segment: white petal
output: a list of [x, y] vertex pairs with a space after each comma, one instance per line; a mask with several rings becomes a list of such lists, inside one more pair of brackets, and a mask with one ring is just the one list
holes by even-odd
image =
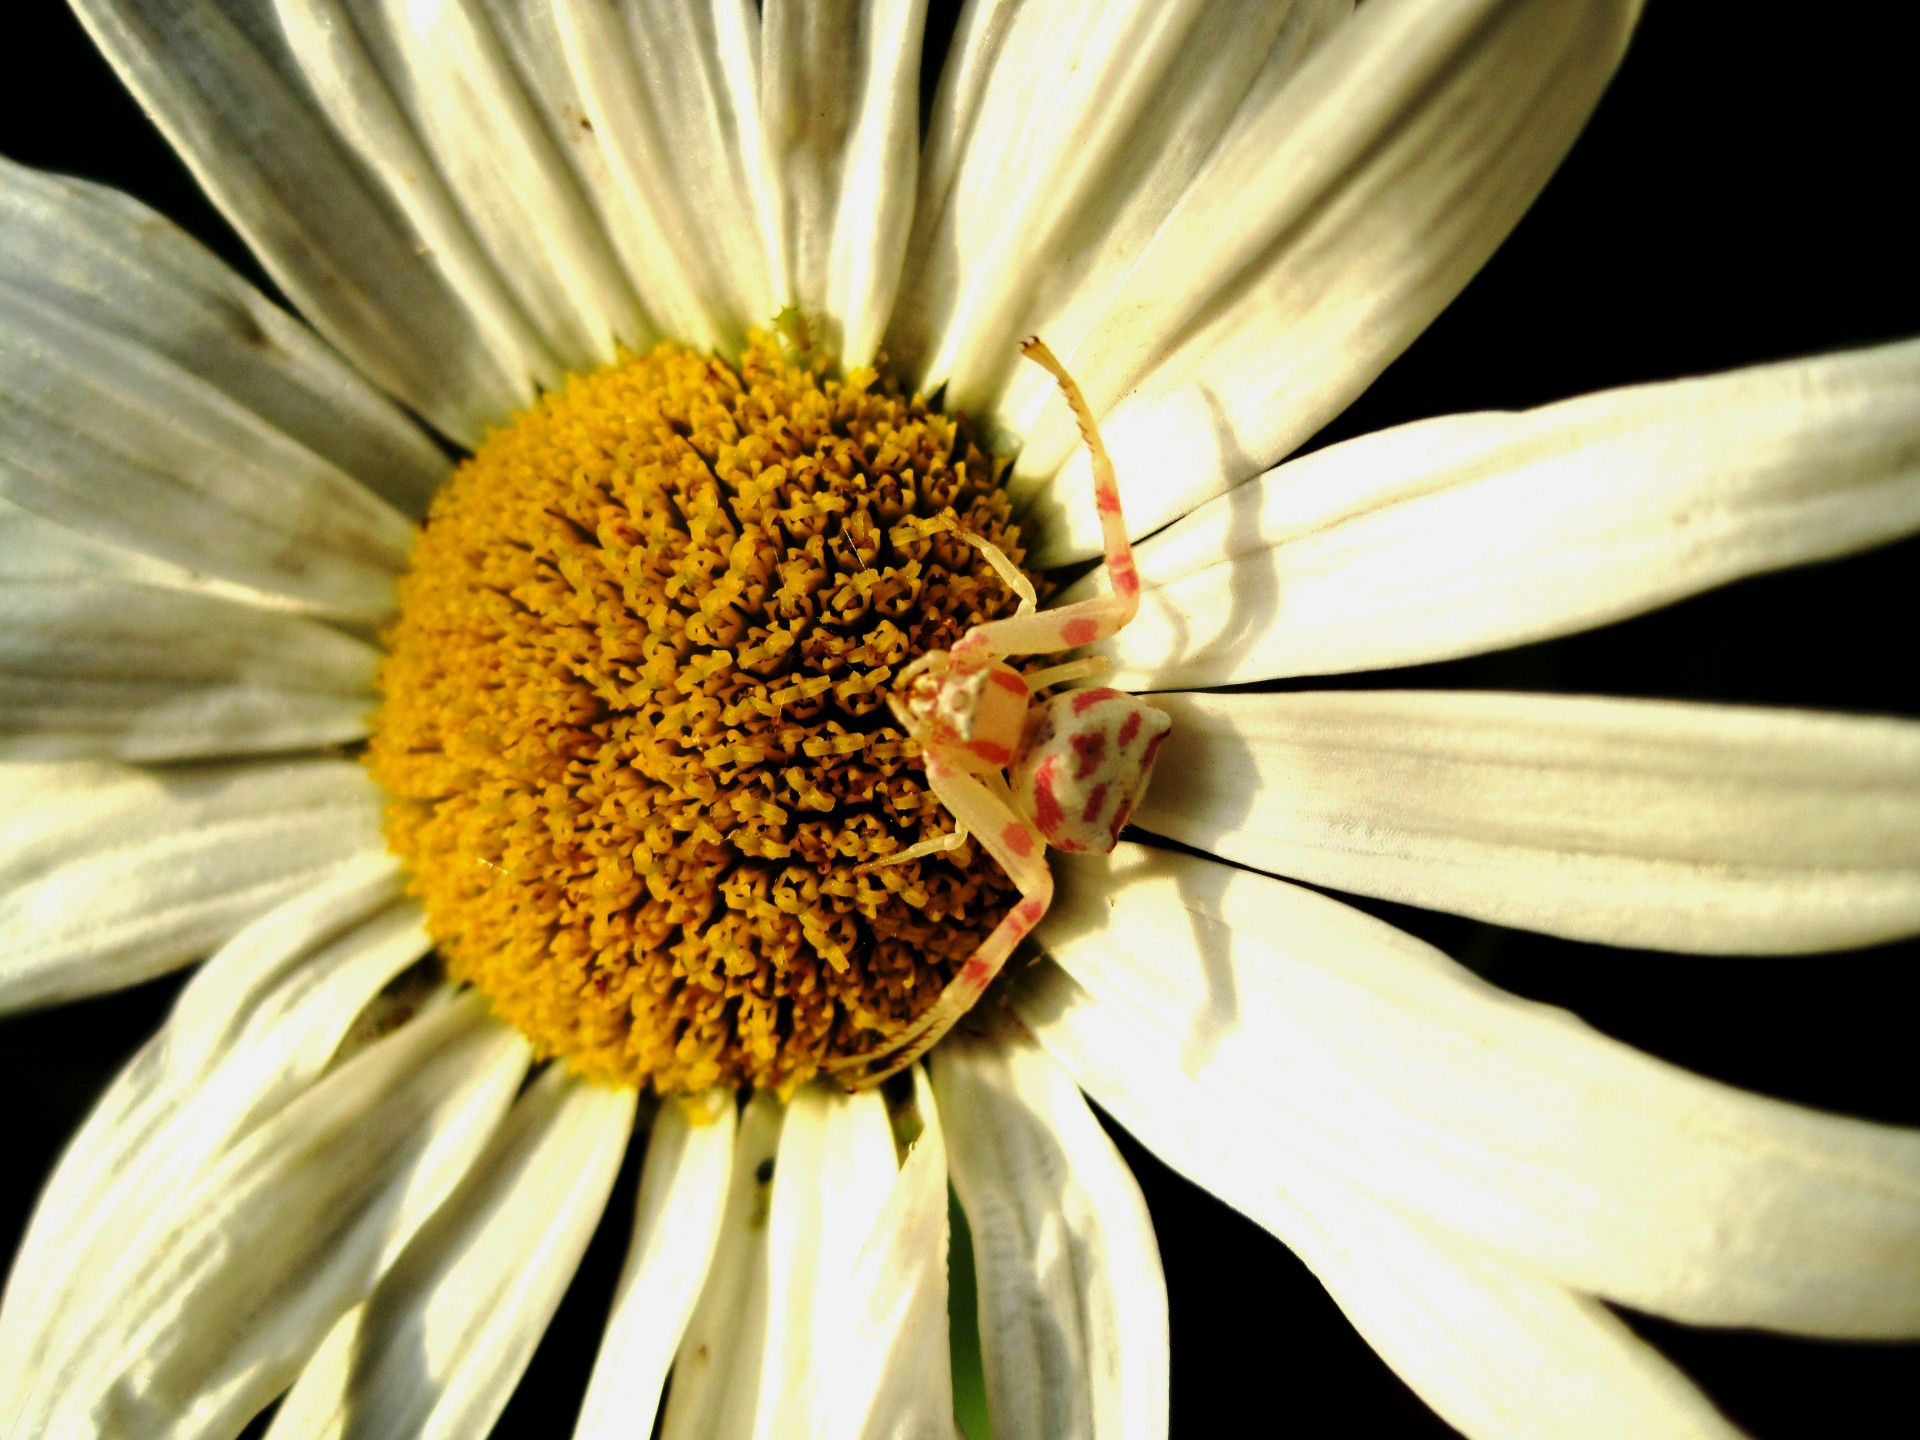
[[939, 1115], [923, 1069], [914, 1067], [915, 1111], [923, 1123], [835, 1301], [838, 1323], [815, 1333], [816, 1356], [807, 1378], [821, 1421], [801, 1426], [790, 1415], [783, 1433], [797, 1437], [844, 1437], [848, 1440], [948, 1440], [954, 1433], [947, 1309], [948, 1225], [946, 1157]]
[[377, 652], [361, 641], [306, 619], [208, 595], [150, 585], [96, 580], [0, 582], [0, 759], [110, 758], [156, 760], [304, 749], [357, 739], [367, 733]]
[[319, 101], [345, 138], [431, 244], [476, 315], [482, 316], [504, 364], [523, 368], [549, 386], [559, 378], [554, 363], [570, 371], [610, 361], [617, 340], [640, 344], [652, 337], [596, 213], [515, 63], [510, 46], [552, 23], [544, 13], [518, 16], [504, 38], [486, 11], [472, 0], [382, 0], [353, 7], [334, 0], [276, 0], [286, 35]]
[[475, 0], [382, 0], [382, 12], [393, 45], [391, 74], [407, 104], [415, 127], [481, 242], [549, 348], [571, 370], [611, 361], [616, 341], [641, 344], [651, 335], [597, 217], [523, 84], [504, 43]]
[[33, 581], [95, 579], [108, 579], [187, 589], [212, 589], [190, 570], [45, 519], [6, 500], [0, 498], [0, 579]]
[[[1367, 1342], [1441, 1415], [1474, 1440], [1614, 1440], [1625, 1435], [1657, 1440], [1736, 1440], [1741, 1435], [1686, 1378], [1599, 1302], [1418, 1227], [1350, 1189], [1329, 1184], [1318, 1189], [1305, 1222], [1283, 1237], [1324, 1283]], [[1304, 1202], [1306, 1187], [1295, 1181], [1293, 1197]]]
[[268, 1434], [274, 1440], [332, 1440], [336, 1437], [455, 1440], [487, 1434], [510, 1398], [598, 1223], [628, 1140], [637, 1093], [588, 1083], [555, 1064], [527, 1089], [460, 1185], [415, 1237], [363, 1306], [341, 1319], [287, 1396]]
[[1170, 1165], [1274, 1232], [1313, 1269], [1367, 1340], [1439, 1412], [1470, 1436], [1597, 1440], [1629, 1435], [1722, 1440], [1736, 1434], [1684, 1377], [1594, 1300], [1407, 1218], [1323, 1174], [1271, 1135], [1246, 1133], [1244, 1095], [1229, 1101], [1196, 1083], [1116, 1010], [1099, 1003], [1050, 965], [1024, 976], [1017, 1004], [1050, 1052], [1122, 1123]]
[[[1086, 392], [1117, 461], [1131, 530], [1144, 535], [1270, 465], [1311, 436], [1361, 392], [1468, 282], [1523, 213], [1570, 147], [1623, 53], [1639, 0], [1372, 0], [1313, 53], [1289, 84], [1265, 92], [1236, 122], [1077, 349], [1062, 356]], [[1099, 529], [1083, 454], [1062, 471], [1079, 438], [1065, 407], [1054, 403], [1027, 437], [1015, 474], [1033, 485], [1059, 474], [1032, 510], [1042, 566], [1099, 553]]]
[[451, 178], [441, 174], [402, 97], [417, 86], [416, 77], [405, 76], [396, 37], [381, 19], [364, 11], [350, 15], [340, 0], [272, 0], [276, 27], [307, 89], [339, 138], [414, 230], [472, 319], [495, 364], [507, 374], [525, 377], [516, 399], [523, 404], [532, 397], [527, 381], [551, 387], [559, 380], [563, 365], [540, 324], [551, 315], [532, 315], [464, 211]]
[[698, 1305], [687, 1325], [674, 1363], [661, 1440], [736, 1440], [750, 1431], [759, 1392], [768, 1315], [768, 1219], [784, 1107], [770, 1092], [756, 1091], [741, 1111], [720, 1232]]
[[765, 1342], [752, 1433], [754, 1440], [822, 1432], [816, 1405], [831, 1398], [812, 1393], [808, 1381], [820, 1349], [844, 1333], [838, 1330], [857, 1259], [884, 1207], [898, 1173], [892, 1129], [885, 1103], [876, 1089], [848, 1094], [816, 1082], [799, 1090], [789, 1105], [782, 1130], [767, 1221], [768, 1286]]
[[1344, 443], [1294, 461], [1211, 503], [1138, 549], [1144, 589], [1139, 617], [1115, 642], [1122, 685], [1171, 688], [1425, 663], [1566, 634], [1627, 617], [1741, 577], [1858, 551], [1920, 530], [1920, 340], [1708, 377], [1609, 391], [1519, 414], [1473, 414], [1422, 421]]
[[416, 907], [401, 903], [397, 863], [383, 854], [347, 862], [316, 886], [247, 927], [204, 965], [182, 993], [167, 1023], [117, 1078], [73, 1138], [43, 1193], [9, 1278], [0, 1323], [0, 1393], [19, 1396], [59, 1342], [59, 1329], [94, 1299], [94, 1291], [152, 1214], [153, 1198], [189, 1190], [241, 1135], [303, 1092], [321, 1074], [369, 999], [431, 946]]
[[0, 283], [13, 285], [83, 320], [133, 339], [184, 369], [410, 514], [418, 514], [449, 468], [443, 454], [401, 410], [379, 394], [331, 349], [177, 227], [129, 196], [86, 182], [0, 161]]
[[370, 621], [386, 616], [393, 604], [393, 578], [406, 564], [413, 532], [402, 516], [339, 469], [160, 352], [16, 289], [0, 286], [0, 496], [53, 522], [304, 608]]
[[0, 766], [0, 926], [10, 939], [0, 963], [0, 1010], [43, 1004], [127, 985], [195, 960], [350, 856], [380, 849], [378, 793], [358, 765], [342, 761], [301, 761], [150, 771], [104, 762]]
[[763, 23], [761, 115], [770, 173], [777, 178], [776, 213], [777, 271], [793, 301], [806, 311], [826, 314], [841, 327], [840, 358], [846, 368], [870, 363], [876, 353], [898, 285], [913, 209], [917, 146], [919, 70], [927, 0], [768, 0]]
[[1713, 953], [1786, 953], [1866, 945], [1920, 930], [1920, 724], [1779, 710], [1537, 695], [1353, 691], [1349, 692], [1154, 696], [1174, 722], [1149, 791], [1133, 818], [1143, 829], [1266, 871], [1345, 890], [1602, 943]]
[[591, 128], [603, 147], [633, 232], [614, 237], [639, 295], [662, 330], [695, 349], [738, 349], [748, 326], [768, 323], [776, 304], [766, 265], [766, 230], [759, 206], [769, 187], [758, 122], [757, 16], [744, 0], [553, 0], [553, 13]]
[[715, 1249], [729, 1187], [736, 1129], [734, 1098], [730, 1093], [714, 1092], [701, 1098], [664, 1100], [653, 1124], [641, 1178], [629, 1251], [574, 1434], [576, 1440], [623, 1440], [651, 1426], [670, 1367], [701, 1291]]
[[103, 52], [282, 290], [361, 372], [451, 436], [469, 445], [527, 395], [525, 369], [503, 359], [497, 316], [463, 267], [464, 253], [436, 248], [447, 236], [425, 234], [353, 155], [309, 93], [283, 33], [267, 7], [244, 0], [77, 0], [75, 9]]
[[436, 1007], [354, 1058], [243, 1139], [200, 1184], [173, 1201], [118, 1270], [77, 1351], [43, 1376], [22, 1433], [163, 1433], [175, 1440], [231, 1435], [284, 1388], [340, 1316], [361, 1300], [483, 1149], [520, 1082], [527, 1060], [526, 1042], [486, 1016], [483, 997], [472, 994]]
[[1167, 1435], [1169, 1342], [1165, 1283], [1149, 1214], [1138, 1186], [1073, 1084], [1024, 1034], [1012, 1032], [989, 1041], [951, 1035], [933, 1055], [934, 1077], [949, 1137], [954, 1183], [972, 1231], [980, 1297], [979, 1328], [993, 1429], [996, 1434], [1148, 1440]]
[[565, 160], [622, 269], [622, 285], [630, 307], [624, 317], [610, 304], [613, 331], [632, 349], [642, 350], [659, 338], [629, 277], [645, 273], [654, 262], [643, 247], [644, 223], [634, 215], [618, 182], [606, 148], [595, 129], [566, 55], [555, 7], [566, 0], [475, 0], [486, 13], [528, 96], [538, 111], [556, 153]]
[[888, 344], [921, 389], [946, 386], [946, 405], [993, 419], [1006, 434], [1023, 434], [1053, 390], [1050, 376], [1018, 361], [1018, 340], [1037, 331], [1062, 355], [1079, 346], [1243, 107], [1256, 108], [1351, 9], [1349, 0], [1290, 0], [1258, 6], [1195, 0], [1134, 0], [1100, 6], [1051, 6], [994, 0], [966, 7], [937, 93], [923, 160], [906, 284]]
[[1575, 1288], [1691, 1323], [1753, 1325], [1799, 1333], [1858, 1338], [1920, 1335], [1920, 1133], [1804, 1110], [1691, 1075], [1590, 1030], [1568, 1013], [1499, 992], [1412, 937], [1317, 893], [1187, 856], [1123, 845], [1111, 864], [1067, 860], [1055, 866], [1065, 885], [1040, 934], [1057, 961], [1235, 1114], [1251, 1139], [1267, 1133], [1321, 1168]]

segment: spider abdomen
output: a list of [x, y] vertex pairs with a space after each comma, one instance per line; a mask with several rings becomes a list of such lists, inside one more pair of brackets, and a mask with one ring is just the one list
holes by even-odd
[[1049, 846], [1069, 853], [1110, 853], [1146, 787], [1156, 753], [1172, 723], [1167, 715], [1135, 697], [1106, 687], [1067, 692], [1030, 709], [1020, 752], [1008, 775], [1019, 807], [1032, 817]]

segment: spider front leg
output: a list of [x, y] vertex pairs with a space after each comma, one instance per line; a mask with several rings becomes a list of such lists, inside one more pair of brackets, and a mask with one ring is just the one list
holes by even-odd
[[1021, 352], [1051, 373], [1072, 410], [1090, 456], [1096, 506], [1101, 522], [1106, 567], [1112, 588], [1111, 593], [1045, 612], [1025, 612], [977, 626], [953, 647], [956, 658], [1034, 653], [1074, 649], [1113, 635], [1131, 621], [1138, 609], [1140, 582], [1127, 534], [1114, 469], [1083, 393], [1051, 350], [1035, 336], [1022, 342]]
[[1024, 673], [1023, 677], [1034, 694], [1055, 685], [1092, 678], [1105, 672], [1112, 664], [1107, 657], [1095, 655]]
[[967, 834], [964, 826], [957, 824], [952, 831], [874, 860], [855, 866], [852, 872], [856, 876], [870, 873], [876, 870], [907, 863], [931, 855], [950, 852], [959, 848], [966, 842]]
[[1038, 597], [1032, 582], [1011, 561], [1000, 548], [983, 537], [970, 533], [963, 533], [961, 539], [980, 551], [1005, 584], [1018, 596], [1017, 615], [1028, 615], [1038, 608]]
[[971, 832], [1020, 889], [1022, 897], [963, 965], [932, 1006], [907, 1029], [876, 1050], [829, 1064], [828, 1071], [852, 1090], [876, 1084], [908, 1067], [942, 1038], [977, 1001], [1021, 941], [1045, 914], [1053, 896], [1053, 882], [1045, 857], [1045, 840], [1035, 826], [979, 779], [930, 755], [927, 770], [930, 786], [960, 826]]

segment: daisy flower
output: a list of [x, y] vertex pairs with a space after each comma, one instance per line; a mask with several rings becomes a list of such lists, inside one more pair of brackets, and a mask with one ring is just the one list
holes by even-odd
[[[1748, 576], [1852, 553], [1920, 530], [1920, 344], [1910, 342], [1393, 427], [1298, 455], [1473, 277], [1570, 147], [1627, 46], [1636, 4], [1479, 0], [964, 7], [924, 111], [925, 5], [456, 0], [75, 0], [85, 26], [311, 331], [149, 210], [101, 187], [8, 164], [0, 174], [0, 558], [10, 616], [0, 714], [5, 1006], [79, 1000], [209, 957], [79, 1130], [40, 1196], [0, 1306], [0, 1421], [11, 1435], [233, 1436], [275, 1402], [268, 1435], [482, 1435], [498, 1419], [592, 1237], [631, 1142], [641, 1155], [630, 1235], [574, 1432], [580, 1436], [949, 1435], [948, 1184], [971, 1231], [986, 1389], [996, 1435], [1155, 1436], [1168, 1428], [1167, 1296], [1148, 1208], [1089, 1098], [1159, 1158], [1290, 1245], [1383, 1358], [1446, 1420], [1472, 1436], [1738, 1434], [1610, 1305], [1687, 1323], [1875, 1340], [1920, 1334], [1920, 1134], [1771, 1100], [1686, 1072], [1501, 988], [1333, 891], [1586, 942], [1693, 955], [1837, 951], [1920, 932], [1920, 729], [1883, 717], [1317, 680], [1460, 659], [1604, 625]], [[1113, 704], [1172, 721], [1151, 784], [1113, 853], [1031, 855], [977, 819], [1049, 825], [1029, 783], [942, 784], [943, 732], [917, 724], [905, 676], [1015, 610], [1026, 570], [1054, 610], [1139, 591], [1138, 613], [1092, 637]], [[1052, 885], [1030, 954], [945, 1038], [917, 1029], [935, 1005]], [[1061, 356], [1115, 455], [1132, 557], [1104, 524], [1092, 436], [1018, 344], [1039, 332]]]

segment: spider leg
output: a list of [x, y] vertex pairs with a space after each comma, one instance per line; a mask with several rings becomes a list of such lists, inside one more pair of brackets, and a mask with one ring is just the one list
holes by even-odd
[[978, 535], [965, 531], [960, 538], [980, 551], [1003, 581], [1019, 596], [1019, 605], [1016, 613], [1022, 615], [1034, 612], [1038, 606], [1037, 594], [1031, 582], [1008, 558], [1000, 548]]
[[1091, 678], [1110, 668], [1111, 661], [1105, 656], [1095, 655], [1022, 674], [1034, 694], [1050, 686]]
[[953, 851], [963, 845], [968, 837], [964, 826], [956, 824], [955, 828], [946, 834], [917, 843], [905, 849], [856, 866], [852, 873], [857, 876], [885, 867], [906, 863], [928, 855]]
[[959, 824], [974, 834], [1020, 889], [1022, 898], [962, 966], [932, 1006], [903, 1031], [876, 1050], [828, 1065], [829, 1071], [851, 1090], [875, 1084], [908, 1067], [943, 1037], [976, 1002], [1020, 942], [1034, 928], [1052, 901], [1053, 881], [1045, 859], [1045, 841], [1036, 828], [977, 778], [929, 759], [928, 781]]
[[1033, 653], [1074, 649], [1112, 635], [1131, 621], [1138, 608], [1140, 582], [1127, 534], [1113, 466], [1082, 392], [1052, 351], [1035, 336], [1022, 343], [1022, 353], [1054, 375], [1064, 398], [1072, 410], [1090, 456], [1097, 511], [1101, 521], [1106, 568], [1112, 587], [1111, 593], [1049, 611], [1020, 614], [974, 627], [954, 648], [955, 655]]

